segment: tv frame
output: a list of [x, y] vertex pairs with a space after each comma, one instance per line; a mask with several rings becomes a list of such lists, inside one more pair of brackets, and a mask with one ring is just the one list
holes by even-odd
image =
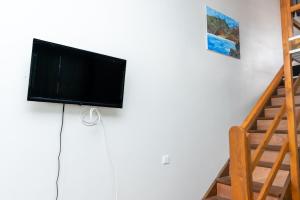
[[[84, 105], [101, 107], [122, 108], [123, 108], [124, 93], [125, 83], [125, 78], [127, 61], [126, 60], [97, 53], [80, 49], [55, 43], [50, 42], [34, 38], [33, 40], [32, 49], [31, 61], [30, 68], [30, 73], [28, 89], [27, 98], [28, 101], [42, 102], [57, 103], [67, 104]], [[35, 65], [34, 60], [34, 54], [33, 49], [34, 51], [34, 46], [36, 42], [40, 43], [44, 43], [44, 44], [57, 46], [68, 49], [93, 54], [95, 54], [99, 56], [104, 56], [108, 58], [117, 59], [123, 61], [124, 61], [124, 65], [123, 80], [121, 95], [122, 96], [121, 100], [121, 104], [103, 103], [84, 101], [73, 100], [67, 99], [45, 98], [43, 97], [34, 97], [31, 95], [32, 82]]]

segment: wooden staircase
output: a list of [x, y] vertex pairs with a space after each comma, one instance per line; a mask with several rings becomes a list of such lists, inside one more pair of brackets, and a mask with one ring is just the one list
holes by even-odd
[[300, 75], [299, 77], [300, 67], [291, 66], [293, 61], [300, 61], [300, 35], [294, 36], [294, 29], [300, 29], [300, 22], [293, 18], [295, 11], [300, 10], [300, 4], [292, 5], [290, 0], [280, 0], [281, 4], [282, 40], [283, 49], [284, 65], [276, 75], [249, 114], [241, 125], [232, 127], [229, 134], [230, 144], [230, 158], [221, 170], [207, 192], [202, 199], [209, 200], [300, 200], [300, 165], [299, 161], [300, 139]]
[[[252, 174], [253, 185], [252, 188], [255, 200], [263, 186], [263, 184], [267, 178], [277, 158], [282, 146], [288, 137], [287, 122], [286, 114], [284, 114], [277, 128], [268, 144], [264, 149], [265, 150]], [[282, 81], [268, 100], [261, 113], [256, 119], [251, 128], [248, 132], [249, 146], [251, 154], [253, 155], [255, 151], [264, 138], [267, 130], [279, 111], [281, 107], [285, 102], [285, 89]], [[266, 200], [273, 200], [290, 199], [290, 194], [289, 188], [290, 184], [290, 158], [288, 152], [284, 158], [276, 177], [269, 191]], [[231, 199], [231, 180], [229, 171], [230, 167], [230, 162], [228, 161], [215, 180], [208, 192], [203, 199], [212, 200], [226, 200]], [[296, 115], [300, 113], [300, 87], [299, 87], [295, 96], [296, 110]], [[298, 143], [300, 148], [300, 129], [298, 134]]]

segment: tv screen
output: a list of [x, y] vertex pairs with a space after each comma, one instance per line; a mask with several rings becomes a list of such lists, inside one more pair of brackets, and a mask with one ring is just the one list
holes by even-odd
[[103, 55], [61, 45], [40, 40], [34, 38], [32, 52], [30, 76], [28, 94], [27, 100], [32, 101], [49, 102], [60, 103], [99, 106], [122, 108], [123, 104], [124, 82], [125, 78], [126, 60]]

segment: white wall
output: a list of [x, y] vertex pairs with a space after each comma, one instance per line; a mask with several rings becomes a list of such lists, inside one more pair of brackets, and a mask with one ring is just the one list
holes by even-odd
[[[282, 64], [280, 26], [279, 2], [272, 0], [153, 0], [149, 1], [143, 0], [57, 0], [45, 1], [31, 0], [21, 1], [12, 0], [0, 2], [0, 89], [1, 93], [0, 160], [0, 199], [9, 200], [55, 200], [55, 184], [60, 122], [62, 105], [30, 102], [26, 101], [32, 41], [33, 37], [127, 59], [128, 60], [124, 106], [123, 110], [102, 108], [110, 146], [118, 175], [120, 200], [197, 200], [202, 196], [228, 156], [228, 130], [231, 125], [240, 123], [261, 92]], [[61, 185], [61, 200], [113, 200], [113, 195], [111, 174], [105, 151], [101, 127], [87, 128], [80, 123], [81, 107], [67, 105], [63, 141]], [[240, 21], [241, 31], [241, 51], [242, 59], [238, 60], [210, 52], [205, 49], [205, 8], [206, 4], [231, 16]], [[163, 154], [171, 154], [171, 166], [161, 166], [160, 159]]]

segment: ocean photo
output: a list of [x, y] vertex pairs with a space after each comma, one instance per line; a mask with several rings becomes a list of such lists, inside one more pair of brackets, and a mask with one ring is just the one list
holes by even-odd
[[240, 48], [239, 27], [239, 23], [235, 20], [209, 7], [207, 7], [207, 39], [208, 49], [212, 51], [236, 58], [240, 59]]

